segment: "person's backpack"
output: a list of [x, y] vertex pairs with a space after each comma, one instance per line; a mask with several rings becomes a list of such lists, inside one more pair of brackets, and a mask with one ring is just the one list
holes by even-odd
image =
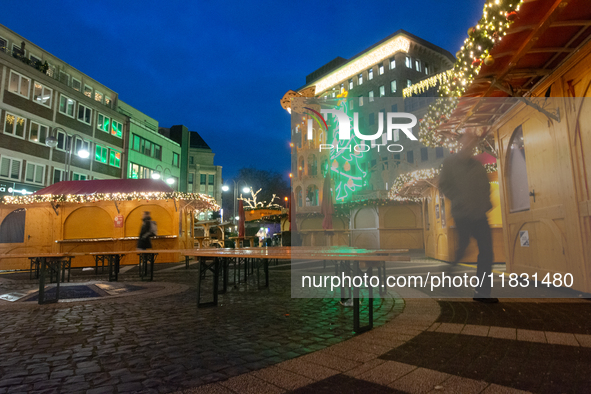
[[158, 234], [157, 223], [155, 221], [151, 221], [150, 226], [150, 230], [151, 236], [157, 236]]

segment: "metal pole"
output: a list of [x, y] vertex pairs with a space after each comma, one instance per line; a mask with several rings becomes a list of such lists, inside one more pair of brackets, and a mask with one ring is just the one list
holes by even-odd
[[236, 205], [237, 201], [237, 187], [236, 182], [233, 178], [232, 180], [234, 184], [234, 192], [233, 209], [234, 207], [233, 222], [235, 226], [236, 224], [236, 217], [237, 209]]

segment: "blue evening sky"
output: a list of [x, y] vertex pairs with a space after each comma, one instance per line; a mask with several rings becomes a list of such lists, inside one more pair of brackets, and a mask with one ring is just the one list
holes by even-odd
[[289, 168], [290, 118], [278, 103], [285, 91], [303, 86], [306, 75], [338, 56], [349, 58], [399, 29], [404, 29], [455, 54], [467, 36], [467, 29], [476, 24], [482, 13], [483, 0], [427, 0], [343, 2], [327, 1], [237, 1], [185, 1], [123, 0], [81, 1], [77, 0], [45, 1], [9, 0], [2, 5], [2, 24], [117, 92], [120, 99], [159, 121], [161, 127], [184, 124], [191, 130], [199, 132], [216, 154], [214, 164], [223, 166], [224, 179], [231, 178], [241, 167], [250, 166], [288, 174]]

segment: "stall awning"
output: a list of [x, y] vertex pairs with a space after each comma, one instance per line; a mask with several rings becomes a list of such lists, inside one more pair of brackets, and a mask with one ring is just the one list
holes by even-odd
[[157, 192], [172, 193], [173, 189], [161, 180], [149, 179], [112, 179], [108, 180], [95, 180], [73, 181], [65, 181], [59, 182], [35, 192], [34, 195], [85, 195], [102, 194], [125, 193], [138, 193]]

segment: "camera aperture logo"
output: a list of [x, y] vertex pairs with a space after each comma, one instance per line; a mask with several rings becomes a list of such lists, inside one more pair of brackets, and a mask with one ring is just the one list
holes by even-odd
[[[385, 148], [389, 152], [397, 153], [403, 151], [403, 146], [395, 143], [387, 143], [394, 140], [395, 131], [400, 131], [404, 133], [408, 139], [416, 141], [418, 139], [412, 134], [412, 129], [418, 122], [416, 116], [410, 113], [400, 112], [378, 112], [377, 116], [378, 120], [378, 127], [376, 133], [368, 135], [361, 133], [359, 126], [359, 112], [353, 112], [353, 132], [355, 137], [359, 140], [364, 142], [359, 144], [343, 146], [338, 146], [338, 141], [348, 141], [352, 139], [351, 130], [351, 119], [343, 110], [337, 109], [321, 109], [320, 112], [308, 107], [303, 108], [309, 111], [307, 122], [307, 139], [311, 141], [314, 137], [313, 128], [314, 121], [327, 132], [328, 127], [325, 116], [332, 115], [338, 124], [338, 139], [335, 138], [335, 144], [319, 144], [319, 151], [326, 150], [345, 150], [354, 151], [358, 153], [367, 152], [375, 148], [379, 153], [381, 148]], [[403, 123], [399, 123], [400, 120], [408, 120], [409, 122]], [[377, 142], [381, 139], [381, 143]], [[386, 124], [384, 128], [384, 121]]]

